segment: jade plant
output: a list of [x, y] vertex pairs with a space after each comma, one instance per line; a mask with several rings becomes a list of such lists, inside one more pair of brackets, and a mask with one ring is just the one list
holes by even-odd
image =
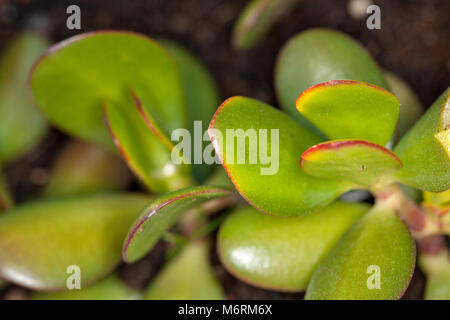
[[[416, 241], [419, 249], [419, 264], [427, 276], [426, 299], [450, 299], [449, 254], [443, 238], [449, 234], [450, 141], [449, 135], [450, 89], [446, 90], [421, 117], [422, 108], [412, 90], [398, 77], [380, 69], [373, 59], [355, 40], [339, 32], [322, 29], [304, 31], [291, 39], [280, 52], [275, 72], [275, 85], [281, 110], [249, 97], [231, 97], [221, 104], [214, 82], [207, 70], [190, 52], [173, 42], [124, 31], [101, 31], [76, 36], [53, 46], [36, 61], [29, 75], [29, 86], [36, 104], [51, 124], [73, 137], [84, 141], [69, 145], [57, 159], [50, 173], [50, 181], [40, 199], [10, 207], [6, 189], [0, 188], [0, 207], [7, 211], [0, 216], [0, 278], [37, 291], [30, 296], [36, 299], [225, 299], [225, 294], [210, 263], [211, 236], [217, 227], [217, 252], [223, 266], [237, 278], [254, 286], [276, 291], [293, 292], [306, 291], [305, 299], [399, 299], [407, 289], [416, 265]], [[119, 262], [134, 263], [145, 257], [161, 239], [172, 244], [171, 258], [142, 293], [126, 288], [114, 271]], [[173, 141], [175, 130], [183, 129], [197, 137], [198, 123], [210, 125], [201, 129], [200, 153], [213, 151], [222, 165], [192, 163], [192, 155]], [[268, 141], [264, 149], [279, 161], [276, 170], [267, 174], [267, 163], [235, 161], [236, 154], [243, 151], [246, 159], [251, 157], [251, 142], [245, 143], [249, 129], [255, 130], [255, 138]], [[349, 202], [344, 195], [351, 190], [365, 190], [373, 195], [375, 202]], [[80, 290], [67, 290], [68, 272], [73, 264], [81, 270]], [[141, 192], [125, 192], [129, 180], [119, 155], [141, 183]], [[239, 130], [244, 133], [244, 143], [237, 149], [227, 130]]]

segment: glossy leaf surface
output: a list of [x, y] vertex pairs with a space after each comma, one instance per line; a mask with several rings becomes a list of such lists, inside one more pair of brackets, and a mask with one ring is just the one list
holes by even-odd
[[376, 300], [399, 299], [403, 294], [409, 284], [415, 265], [415, 245], [407, 228], [392, 209], [388, 207], [376, 206], [353, 226], [342, 238], [316, 269], [308, 286], [305, 298], [311, 300]]
[[384, 71], [384, 76], [391, 92], [397, 97], [400, 102], [400, 112], [398, 121], [395, 132], [395, 136], [396, 140], [400, 139], [408, 130], [411, 127], [418, 121], [423, 112], [423, 107], [419, 99], [413, 90], [408, 83], [396, 75], [388, 71]]
[[381, 178], [392, 173], [401, 168], [402, 164], [399, 158], [389, 150], [379, 145], [359, 140], [336, 140], [319, 144], [310, 148], [303, 153], [300, 160], [300, 167], [308, 174], [317, 177], [327, 179], [327, 178], [347, 180], [363, 185], [371, 185], [377, 182]]
[[89, 284], [108, 273], [115, 267], [120, 260], [122, 242], [129, 226], [139, 211], [149, 200], [148, 196], [133, 194], [111, 194], [109, 195], [76, 197], [28, 204], [16, 207], [0, 217], [0, 277], [29, 288], [40, 290], [53, 290], [65, 288], [67, 279], [69, 275], [66, 271], [69, 266], [76, 265], [81, 268], [81, 286]]
[[340, 202], [335, 202], [311, 215], [289, 218], [264, 215], [251, 207], [244, 208], [230, 215], [221, 226], [218, 236], [218, 252], [223, 265], [234, 275], [243, 281], [253, 285], [271, 290], [288, 291], [300, 291], [305, 290], [313, 271], [339, 239], [351, 226], [358, 219], [370, 208], [363, 204], [355, 204]]
[[103, 192], [114, 191], [122, 189], [129, 185], [131, 179], [129, 171], [120, 157], [108, 150], [94, 145], [79, 141], [72, 141], [64, 147], [64, 148], [58, 156], [51, 170], [50, 179], [45, 192], [45, 196], [57, 196], [78, 195], [99, 192]]
[[230, 196], [231, 192], [225, 189], [210, 187], [192, 187], [181, 190], [161, 195], [148, 204], [141, 212], [135, 220], [130, 229], [123, 245], [123, 260], [129, 263], [137, 261], [150, 251], [163, 234], [169, 228], [187, 211], [213, 199]]
[[190, 169], [188, 165], [175, 165], [171, 158], [171, 151], [164, 142], [164, 140], [159, 138], [148, 126], [142, 116], [138, 111], [137, 107], [132, 105], [131, 101], [128, 101], [128, 105], [110, 104], [105, 105], [105, 121], [110, 131], [110, 133], [117, 147], [130, 168], [145, 185], [149, 189], [156, 193], [179, 189], [190, 185]]
[[[203, 134], [207, 127], [214, 113], [220, 104], [220, 99], [217, 86], [213, 78], [204, 64], [185, 48], [171, 41], [163, 40], [162, 43], [169, 51], [180, 70], [186, 97], [186, 102], [188, 118], [188, 128], [191, 133], [191, 146], [195, 146], [194, 137], [203, 138]], [[194, 164], [194, 155], [192, 155], [191, 161], [193, 174], [198, 182], [203, 182], [213, 170], [214, 166], [203, 163], [199, 164]], [[195, 150], [193, 151], [201, 153], [210, 141], [197, 141], [197, 145], [202, 145], [201, 151]], [[197, 132], [194, 131], [194, 121], [202, 121]]]
[[[298, 162], [299, 156], [309, 147], [322, 141], [317, 135], [278, 110], [268, 105], [253, 99], [242, 97], [234, 97], [225, 101], [218, 110], [210, 124], [209, 133], [215, 149], [236, 188], [247, 201], [261, 211], [275, 215], [286, 216], [294, 216], [304, 214], [327, 204], [349, 188], [348, 184], [339, 181], [318, 179], [305, 174], [299, 167]], [[239, 140], [249, 140], [248, 137], [253, 137], [251, 147], [247, 142], [245, 147], [239, 146]], [[238, 136], [237, 140], [232, 134], [227, 134], [227, 130], [233, 130]], [[262, 151], [261, 145], [266, 146], [267, 154]], [[245, 156], [245, 161], [238, 162], [240, 156]], [[262, 158], [261, 154], [271, 157], [271, 160]], [[250, 156], [256, 157], [256, 161], [252, 160]]]
[[103, 104], [112, 103], [128, 105], [127, 101], [130, 90], [133, 89], [143, 102], [144, 107], [160, 121], [168, 131], [185, 126], [186, 113], [180, 74], [174, 62], [162, 47], [148, 37], [130, 32], [114, 31], [101, 31], [79, 35], [66, 40], [51, 48], [37, 63], [31, 75], [31, 86], [36, 102], [52, 123], [70, 134], [93, 142], [112, 147], [112, 142], [104, 125], [102, 110]]
[[326, 29], [312, 29], [300, 33], [292, 38], [283, 48], [278, 56], [275, 72], [275, 86], [280, 104], [289, 114], [297, 118], [302, 118], [295, 108], [295, 101], [301, 93], [312, 86], [331, 80], [354, 80], [369, 83], [387, 89], [382, 73], [372, 58], [364, 48], [352, 38], [342, 32]]
[[332, 81], [322, 83], [312, 87], [302, 93], [297, 100], [296, 104], [298, 111], [316, 126], [329, 138], [333, 140], [338, 139], [358, 139], [384, 145], [389, 141], [393, 133], [398, 119], [400, 104], [396, 97], [389, 92], [379, 87], [356, 81]]
[[140, 294], [130, 289], [121, 281], [117, 275], [114, 274], [90, 286], [83, 287], [80, 289], [69, 290], [57, 292], [36, 292], [31, 295], [31, 300], [132, 300], [141, 299]]
[[209, 260], [209, 244], [205, 241], [201, 241], [188, 244], [175, 258], [168, 263], [150, 284], [145, 294], [145, 299], [150, 300], [222, 300], [226, 298], [222, 288], [215, 275]]
[[8, 45], [0, 58], [0, 164], [13, 160], [26, 152], [38, 142], [47, 131], [47, 122], [34, 106], [30, 95], [27, 89], [27, 79], [28, 73], [33, 63], [47, 48], [49, 44], [47, 39], [40, 35], [35, 33], [23, 33], [16, 38]]
[[433, 192], [441, 192], [450, 188], [450, 89], [447, 89], [434, 103], [416, 124], [400, 141], [393, 151], [403, 160], [404, 167], [396, 173], [396, 176], [401, 182], [420, 189]]
[[298, 0], [252, 0], [245, 7], [239, 17], [234, 27], [233, 34], [233, 46], [239, 50], [246, 50], [258, 44], [265, 36], [276, 22], [295, 5], [300, 1]]

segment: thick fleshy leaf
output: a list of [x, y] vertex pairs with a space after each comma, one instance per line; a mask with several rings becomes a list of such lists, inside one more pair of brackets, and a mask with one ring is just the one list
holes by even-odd
[[15, 38], [6, 48], [0, 59], [0, 164], [10, 161], [22, 155], [37, 143], [47, 131], [47, 122], [33, 105], [31, 97], [27, 90], [27, 75], [34, 61], [46, 50], [49, 45], [48, 40], [36, 33], [24, 33]]
[[434, 192], [440, 192], [445, 191], [450, 188], [450, 87], [439, 97], [411, 130], [403, 137], [393, 151], [399, 156], [405, 166], [395, 174], [399, 181], [408, 185], [424, 190]]
[[86, 285], [107, 274], [115, 267], [120, 260], [122, 242], [129, 226], [139, 211], [149, 200], [148, 196], [133, 194], [119, 194], [96, 196], [79, 196], [71, 198], [34, 203], [16, 207], [0, 217], [0, 277], [25, 287], [40, 290], [53, 290], [65, 288], [66, 281], [73, 271], [67, 272], [69, 266], [79, 266], [81, 273], [81, 286]]
[[307, 89], [317, 84], [332, 80], [353, 80], [366, 82], [387, 89], [383, 74], [366, 50], [352, 38], [345, 34], [338, 31], [323, 29], [312, 29], [300, 33], [291, 39], [283, 48], [278, 56], [275, 72], [275, 85], [280, 105], [291, 115], [299, 119], [304, 119], [296, 110], [295, 103], [298, 96]]
[[5, 180], [0, 171], [0, 213], [6, 211], [11, 207], [12, 203], [12, 199], [7, 185]]
[[245, 7], [239, 17], [234, 27], [232, 40], [234, 48], [238, 50], [246, 50], [258, 44], [266, 35], [271, 29], [274, 24], [277, 23], [280, 18], [297, 4], [301, 0], [252, 0]]
[[393, 209], [379, 205], [375, 207], [351, 228], [324, 259], [314, 273], [308, 286], [305, 298], [312, 300], [375, 300], [400, 299], [407, 287], [413, 274], [415, 263], [415, 244], [406, 226], [397, 216]]
[[[171, 158], [171, 151], [168, 146], [163, 137], [163, 133], [153, 126], [153, 130], [147, 125], [145, 120], [132, 103], [128, 100], [128, 104], [116, 104], [110, 103], [105, 106], [105, 121], [109, 129], [111, 135], [116, 145], [130, 168], [150, 190], [157, 193], [179, 189], [191, 185], [190, 170], [188, 165], [183, 164], [175, 165]], [[155, 135], [155, 130], [158, 130], [159, 135]]]
[[[197, 137], [197, 145], [202, 146], [200, 151], [194, 149], [194, 152], [202, 153], [209, 141], [202, 141], [204, 131], [206, 130], [210, 120], [220, 103], [220, 99], [217, 86], [213, 78], [204, 64], [185, 48], [171, 41], [163, 40], [162, 44], [167, 48], [180, 70], [185, 91], [188, 116], [188, 128], [191, 133], [191, 146], [195, 146], [195, 142], [194, 138]], [[192, 171], [194, 176], [199, 183], [204, 182], [215, 166], [204, 164], [196, 164], [192, 155], [191, 164], [192, 162]], [[195, 130], [195, 121], [201, 121], [201, 123], [197, 123], [197, 133]]]
[[122, 189], [129, 185], [131, 179], [130, 174], [126, 166], [120, 157], [106, 149], [94, 145], [79, 141], [70, 141], [58, 156], [51, 170], [50, 179], [45, 191], [45, 196], [57, 196], [78, 195], [92, 193], [113, 191]]
[[231, 192], [227, 190], [213, 187], [201, 187], [193, 187], [161, 195], [148, 204], [141, 212], [132, 225], [125, 240], [123, 247], [123, 260], [129, 263], [137, 261], [150, 251], [166, 230], [172, 226], [184, 213], [193, 208], [197, 207], [210, 200], [222, 197], [227, 197], [231, 196]]
[[155, 116], [168, 132], [185, 126], [186, 116], [181, 78], [175, 63], [161, 46], [146, 36], [125, 31], [101, 31], [78, 35], [64, 41], [53, 47], [39, 60], [31, 74], [31, 86], [36, 102], [53, 123], [70, 134], [93, 142], [112, 147], [112, 142], [103, 123], [102, 106], [106, 103], [127, 104], [129, 92], [132, 88], [143, 102], [144, 108], [148, 109], [149, 113]]
[[145, 294], [145, 299], [150, 300], [222, 300], [226, 298], [222, 288], [215, 275], [212, 267], [209, 261], [209, 246], [207, 241], [197, 241], [189, 244], [172, 260], [168, 263], [151, 283]]
[[83, 287], [80, 289], [76, 289], [57, 292], [36, 292], [31, 295], [31, 300], [132, 300], [141, 299], [141, 295], [127, 287], [119, 278], [116, 274], [111, 275], [90, 286]]
[[424, 110], [422, 105], [419, 99], [413, 90], [408, 83], [396, 75], [388, 71], [384, 71], [384, 76], [391, 92], [397, 97], [400, 102], [400, 113], [395, 132], [395, 136], [396, 140], [400, 139], [408, 130], [411, 127], [418, 121]]
[[310, 148], [303, 153], [300, 160], [300, 166], [306, 173], [315, 177], [348, 180], [363, 185], [372, 185], [401, 168], [402, 164], [399, 158], [389, 150], [377, 144], [359, 140], [336, 140], [319, 144]]
[[[217, 111], [210, 124], [209, 133], [215, 149], [236, 188], [247, 201], [261, 211], [275, 215], [286, 216], [294, 216], [304, 214], [325, 205], [333, 200], [350, 187], [348, 183], [331, 180], [317, 179], [306, 174], [299, 168], [298, 161], [299, 156], [309, 147], [321, 141], [320, 137], [278, 110], [266, 104], [250, 98], [242, 97], [234, 97], [225, 101]], [[252, 146], [244, 141], [252, 137]], [[238, 164], [239, 157], [245, 156], [245, 160]], [[239, 141], [244, 142], [244, 146], [239, 146]]]
[[396, 97], [388, 91], [370, 84], [355, 81], [343, 80], [332, 80], [314, 86], [303, 92], [296, 101], [297, 110], [322, 131], [329, 139], [358, 139], [384, 145], [389, 141], [394, 131], [399, 114], [400, 104]]
[[288, 218], [263, 215], [255, 209], [251, 207], [244, 208], [230, 215], [221, 227], [218, 236], [218, 252], [223, 265], [234, 275], [240, 279], [253, 285], [267, 289], [283, 291], [300, 291], [305, 290], [311, 275], [317, 266], [339, 239], [351, 226], [358, 219], [369, 209], [368, 205], [352, 203], [335, 202], [311, 215]]

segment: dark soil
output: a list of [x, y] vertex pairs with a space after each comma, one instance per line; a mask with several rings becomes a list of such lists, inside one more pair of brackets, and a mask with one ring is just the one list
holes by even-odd
[[[365, 26], [365, 19], [359, 20], [352, 19], [347, 11], [347, 0], [305, 0], [292, 11], [270, 34], [261, 45], [248, 52], [236, 53], [230, 46], [230, 34], [237, 15], [248, 1], [242, 0], [107, 0], [62, 1], [58, 0], [0, 0], [0, 48], [20, 30], [31, 27], [45, 30], [56, 43], [79, 32], [71, 31], [66, 28], [66, 9], [69, 4], [78, 4], [82, 11], [82, 32], [101, 29], [124, 29], [138, 31], [154, 37], [166, 37], [177, 40], [195, 52], [210, 69], [217, 80], [223, 99], [234, 95], [247, 95], [277, 106], [273, 85], [273, 69], [276, 57], [282, 45], [292, 36], [302, 30], [313, 27], [327, 27], [339, 29], [352, 35], [366, 46], [381, 66], [394, 72], [406, 79], [416, 91], [424, 105], [428, 106], [446, 89], [450, 82], [449, 40], [450, 36], [450, 0], [373, 0], [381, 8], [382, 30], [368, 30]], [[20, 202], [35, 197], [45, 180], [46, 169], [67, 137], [54, 130], [41, 146], [7, 168], [7, 174], [16, 197]], [[258, 299], [301, 298], [302, 294], [290, 295], [256, 289], [237, 280], [224, 270], [213, 252], [212, 260], [229, 298], [236, 299]], [[145, 259], [135, 265], [120, 267], [121, 275], [132, 287], [143, 288], [162, 266], [167, 245], [161, 244]], [[407, 299], [421, 298], [424, 282], [423, 274], [417, 271], [412, 284], [405, 295]], [[10, 287], [5, 291], [8, 298], [21, 297], [21, 291], [16, 287]]]

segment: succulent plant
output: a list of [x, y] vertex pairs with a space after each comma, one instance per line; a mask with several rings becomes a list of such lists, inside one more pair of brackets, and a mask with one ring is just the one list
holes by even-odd
[[[406, 291], [416, 265], [416, 240], [419, 244], [420, 263], [428, 277], [426, 298], [449, 297], [448, 249], [443, 245], [442, 236], [450, 234], [448, 191], [450, 184], [450, 89], [446, 90], [419, 120], [421, 105], [409, 87], [398, 77], [380, 69], [372, 58], [355, 40], [339, 32], [323, 29], [313, 29], [301, 33], [290, 40], [280, 52], [275, 71], [275, 86], [282, 111], [260, 101], [246, 97], [230, 97], [217, 108], [220, 100], [214, 81], [200, 61], [184, 48], [168, 40], [156, 40], [132, 32], [104, 31], [78, 35], [52, 47], [36, 62], [29, 75], [29, 85], [37, 105], [51, 124], [82, 142], [71, 143], [56, 160], [43, 199], [13, 206], [4, 183], [0, 185], [0, 246], [0, 277], [37, 291], [64, 289], [67, 278], [67, 267], [74, 264], [82, 270], [81, 290], [32, 294], [35, 299], [116, 299], [139, 298], [113, 272], [119, 262], [134, 263], [147, 255], [161, 239], [173, 242], [177, 253], [151, 282], [142, 297], [149, 299], [224, 299], [225, 295], [209, 262], [210, 236], [220, 223], [217, 239], [217, 252], [224, 267], [240, 280], [265, 289], [292, 292], [306, 291], [306, 299], [398, 299]], [[236, 150], [251, 158], [245, 143], [236, 149], [226, 132], [231, 129], [245, 132], [254, 128], [257, 138], [268, 138], [267, 131], [276, 130], [279, 140], [269, 139], [266, 149], [279, 160], [275, 173], [261, 174], [268, 164], [235, 161]], [[182, 128], [196, 136], [195, 121], [209, 122], [208, 133], [212, 143], [208, 144], [201, 129], [200, 153], [214, 150], [222, 165], [180, 162], [198, 154], [189, 154], [174, 144], [172, 133]], [[375, 197], [375, 204], [345, 201], [343, 195], [352, 190], [365, 190]], [[128, 178], [119, 154], [147, 192], [126, 192]], [[407, 195], [422, 192], [424, 200], [419, 204]], [[263, 24], [252, 37], [258, 38], [269, 25]], [[225, 211], [224, 215], [212, 217], [217, 211]]]

